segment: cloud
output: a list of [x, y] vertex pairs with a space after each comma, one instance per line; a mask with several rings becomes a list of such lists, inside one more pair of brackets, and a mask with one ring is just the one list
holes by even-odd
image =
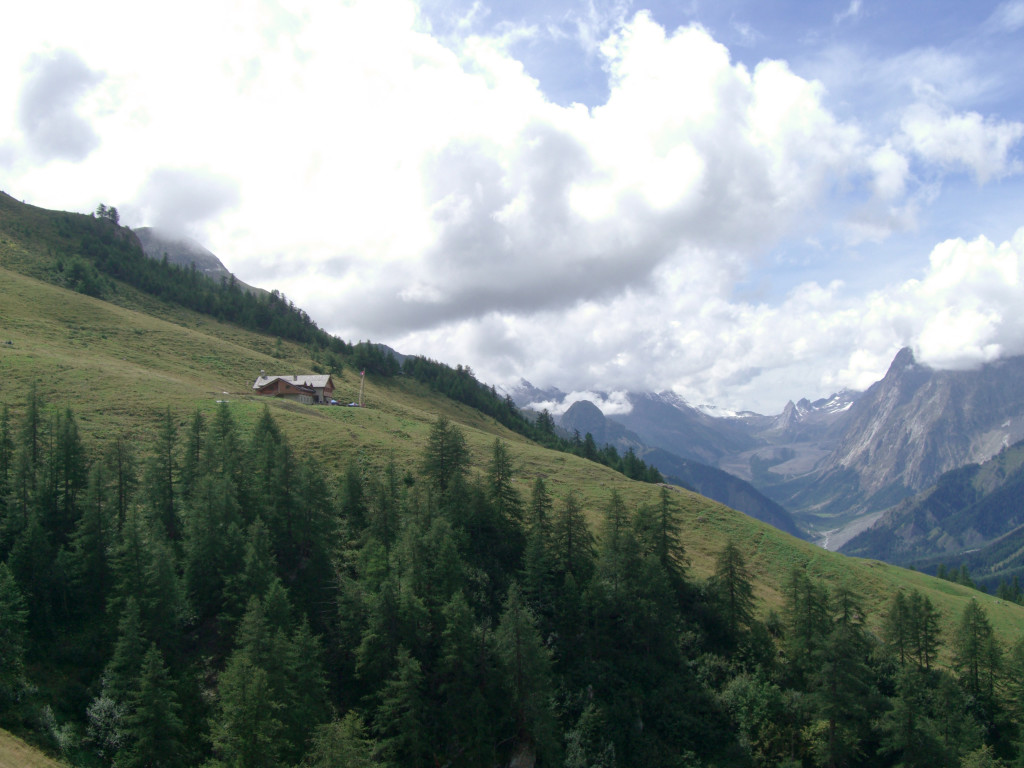
[[862, 11], [862, 0], [851, 0], [848, 6], [841, 12], [834, 15], [834, 22], [836, 25], [840, 24], [849, 19], [855, 19], [859, 17]]
[[970, 368], [1006, 355], [1024, 354], [1024, 317], [1019, 310], [1024, 294], [1024, 227], [1009, 240], [997, 245], [982, 236], [970, 242], [955, 238], [939, 244], [930, 255], [928, 272], [923, 280], [908, 282], [900, 293], [905, 297], [897, 306], [905, 312], [918, 318], [914, 342], [916, 351], [922, 361], [940, 368]]
[[589, 390], [568, 392], [558, 401], [540, 401], [528, 404], [529, 408], [539, 412], [546, 409], [553, 415], [562, 415], [575, 403], [581, 401], [588, 401], [594, 404], [606, 416], [620, 415], [630, 413], [633, 407], [625, 391], [602, 393]]
[[[497, 384], [526, 378], [576, 391], [673, 388], [693, 401], [774, 410], [792, 396], [871, 381], [901, 344], [913, 343], [934, 360], [956, 357], [938, 350], [940, 303], [904, 287], [908, 268], [923, 277], [949, 269], [922, 265], [932, 245], [950, 234], [915, 237], [951, 174], [1016, 184], [1020, 124], [978, 111], [978, 94], [997, 94], [996, 78], [966, 53], [919, 49], [874, 65], [849, 53], [829, 71], [775, 59], [743, 65], [699, 23], [666, 29], [647, 12], [627, 17], [625, 0], [547, 10], [517, 26], [493, 22], [482, 3], [437, 34], [413, 0], [356, 0], [339, 4], [296, 0], [283, 23], [273, 3], [251, 0], [229, 7], [184, 0], [172, 9], [125, 2], [113, 10], [124, 24], [99, 23], [88, 6], [70, 6], [59, 16], [25, 5], [35, 36], [28, 43], [0, 26], [0, 63], [17, 72], [34, 50], [73, 50], [72, 59], [108, 74], [93, 83], [85, 66], [70, 66], [64, 100], [72, 136], [102, 139], [77, 163], [54, 163], [0, 146], [5, 189], [39, 205], [83, 210], [113, 202], [129, 224], [155, 224], [198, 236], [245, 281], [281, 290], [326, 328], [346, 338], [383, 340], [406, 352], [472, 365], [482, 379]], [[603, 79], [601, 102], [586, 106], [555, 101], [516, 54], [554, 50]], [[1008, 315], [984, 315], [984, 305], [954, 305], [945, 322], [958, 323], [974, 359], [1008, 348]], [[21, 136], [18, 85], [0, 80], [0, 135]], [[846, 100], [856, 86], [883, 106]], [[161, 28], [160, 36], [124, 36], [132, 28]], [[37, 71], [20, 90], [42, 94]], [[821, 81], [800, 73], [826, 71]]]
[[1011, 151], [1024, 135], [1024, 123], [987, 119], [977, 112], [955, 113], [920, 103], [912, 106], [905, 113], [901, 122], [901, 138], [912, 151], [925, 160], [946, 168], [963, 168], [972, 172], [980, 183], [1021, 171], [1021, 162], [1011, 157]]
[[[752, 72], [729, 60], [728, 52], [699, 27], [687, 27], [668, 35], [645, 14], [639, 14], [601, 47], [612, 81], [608, 102], [594, 109], [556, 107], [544, 101], [535, 89], [491, 89], [475, 95], [482, 109], [501, 108], [507, 117], [499, 132], [473, 132], [448, 142], [424, 161], [424, 196], [431, 218], [432, 241], [404, 272], [348, 295], [344, 309], [386, 333], [401, 334], [495, 313], [525, 313], [564, 310], [584, 302], [606, 302], [628, 291], [646, 291], [663, 265], [684, 265], [691, 272], [736, 272], [783, 232], [798, 215], [805, 215], [836, 177], [866, 164], [857, 129], [839, 124], [821, 105], [821, 87], [796, 76], [782, 62], [765, 62]], [[494, 51], [478, 40], [469, 52], [476, 57], [472, 71], [492, 82], [507, 75], [507, 62], [493, 59]]]
[[48, 54], [33, 54], [24, 67], [24, 79], [18, 105], [18, 122], [30, 150], [43, 160], [61, 159], [73, 161], [81, 161], [100, 145], [100, 138], [88, 120], [76, 112], [81, 101], [104, 80], [104, 75], [90, 69], [75, 52], [61, 48]]
[[240, 193], [237, 183], [222, 176], [201, 169], [157, 168], [150, 173], [144, 182], [133, 205], [137, 216], [142, 222], [178, 233], [193, 234], [207, 222], [237, 205], [240, 200]]
[[982, 27], [990, 33], [1012, 33], [1024, 27], [1024, 0], [1011, 0], [998, 5]]

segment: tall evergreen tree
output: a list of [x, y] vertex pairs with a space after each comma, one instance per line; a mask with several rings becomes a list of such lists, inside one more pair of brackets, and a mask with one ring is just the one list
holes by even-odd
[[27, 647], [27, 634], [26, 630], [28, 610], [22, 593], [6, 564], [0, 561], [0, 714], [16, 699], [24, 683], [24, 664]]
[[82, 514], [70, 542], [70, 569], [75, 588], [77, 612], [89, 616], [96, 616], [102, 613], [113, 583], [110, 555], [116, 533], [115, 508], [111, 501], [106, 479], [106, 468], [103, 462], [96, 462], [90, 469], [89, 478], [82, 506]]
[[429, 433], [422, 463], [424, 473], [432, 484], [443, 494], [461, 482], [468, 466], [469, 452], [464, 435], [459, 428], [442, 415], [434, 422]]
[[533, 763], [534, 758], [539, 758], [543, 764], [557, 764], [558, 745], [555, 736], [556, 721], [553, 703], [553, 687], [551, 677], [551, 658], [537, 630], [535, 618], [523, 600], [518, 586], [514, 585], [509, 591], [495, 634], [496, 651], [504, 679], [510, 716], [507, 726], [511, 730], [502, 736], [503, 743], [511, 743], [511, 762], [525, 765]]
[[185, 501], [190, 500], [203, 473], [202, 457], [205, 450], [205, 421], [201, 413], [197, 408], [190, 422], [181, 463], [181, 495]]
[[54, 546], [61, 547], [66, 545], [77, 521], [80, 511], [78, 505], [79, 495], [86, 485], [87, 469], [84, 450], [73, 413], [67, 408], [62, 414], [58, 414], [53, 424], [51, 437], [55, 438], [48, 449], [47, 494], [49, 501], [44, 508], [43, 524], [51, 535]]
[[646, 552], [653, 554], [678, 587], [683, 583], [688, 562], [680, 536], [680, 522], [679, 511], [667, 487], [662, 486], [659, 491], [658, 502], [654, 505], [646, 504], [641, 506], [636, 521], [638, 537]]
[[437, 686], [443, 705], [437, 712], [435, 727], [438, 742], [443, 745], [443, 756], [451, 765], [466, 767], [494, 764], [496, 741], [493, 725], [495, 720], [494, 691], [495, 669], [487, 632], [476, 623], [471, 609], [462, 592], [458, 590], [443, 608], [444, 628], [442, 632]]
[[999, 647], [986, 613], [977, 600], [971, 598], [965, 607], [953, 639], [954, 664], [960, 683], [974, 706], [980, 721], [990, 726], [993, 722], [995, 714], [995, 689], [997, 677], [1001, 664], [1001, 656]]
[[177, 443], [177, 430], [169, 407], [161, 414], [157, 431], [155, 444], [151, 452], [145, 475], [145, 494], [152, 517], [162, 528], [167, 538], [172, 541], [177, 541], [181, 535], [178, 518], [177, 500], [175, 491], [177, 471], [176, 449]]
[[374, 768], [379, 765], [375, 757], [376, 744], [369, 734], [362, 717], [356, 711], [350, 711], [340, 720], [335, 720], [317, 727], [313, 735], [311, 747], [302, 764], [302, 768]]
[[724, 618], [728, 635], [736, 638], [742, 629], [751, 627], [754, 615], [754, 603], [752, 579], [744, 558], [738, 547], [730, 539], [716, 558], [715, 572], [711, 584]]
[[554, 606], [555, 578], [555, 562], [553, 552], [554, 545], [552, 535], [553, 522], [552, 517], [553, 503], [542, 478], [538, 477], [534, 482], [528, 507], [528, 523], [522, 581], [523, 590], [532, 607], [542, 615], [549, 615]]
[[279, 717], [281, 705], [274, 697], [266, 671], [252, 662], [246, 653], [232, 655], [218, 680], [216, 708], [210, 724], [210, 736], [214, 752], [223, 764], [235, 768], [276, 768], [282, 764], [280, 758], [282, 724]]
[[585, 515], [577, 495], [571, 490], [566, 496], [556, 513], [552, 528], [552, 542], [554, 546], [554, 554], [557, 570], [563, 574], [572, 574], [578, 583], [588, 581], [594, 569], [595, 541], [587, 523]]
[[11, 490], [11, 480], [13, 469], [14, 442], [11, 430], [9, 410], [8, 404], [4, 403], [0, 412], [0, 556], [4, 555], [3, 538], [3, 532], [6, 527], [7, 505], [8, 496]]
[[800, 568], [793, 568], [786, 583], [785, 602], [786, 635], [785, 646], [787, 661], [792, 682], [798, 687], [804, 687], [806, 675], [815, 669], [815, 656], [823, 640], [831, 631], [829, 595], [823, 585], [814, 581]]
[[506, 444], [496, 437], [493, 445], [492, 453], [487, 472], [487, 483], [488, 497], [496, 512], [503, 519], [518, 524], [522, 523], [522, 502], [513, 482], [515, 473], [511, 457]]
[[434, 762], [426, 739], [425, 722], [427, 715], [423, 691], [424, 679], [421, 664], [403, 645], [397, 651], [395, 672], [380, 691], [380, 700], [375, 712], [374, 729], [379, 745], [379, 752], [385, 766], [402, 767], [416, 765], [429, 765]]
[[940, 641], [939, 612], [927, 596], [915, 589], [910, 594], [907, 601], [910, 641], [909, 653], [918, 666], [928, 671], [937, 657]]
[[873, 696], [867, 662], [869, 647], [863, 624], [863, 615], [856, 593], [844, 586], [839, 586], [832, 599], [833, 615], [831, 628], [813, 654], [817, 667], [810, 679], [819, 714], [824, 722], [824, 728], [815, 741], [814, 748], [818, 764], [830, 768], [855, 764], [860, 758], [861, 746], [868, 731], [870, 719], [869, 710]]
[[891, 648], [901, 666], [905, 664], [911, 656], [913, 639], [913, 625], [910, 606], [907, 598], [902, 590], [898, 590], [893, 596], [884, 618], [883, 629], [883, 637]]
[[184, 727], [179, 715], [180, 708], [174, 686], [159, 650], [154, 642], [150, 647], [143, 659], [137, 683], [131, 693], [127, 714], [124, 719], [123, 737], [126, 745], [118, 753], [114, 762], [115, 768], [171, 768], [182, 764], [183, 754]]

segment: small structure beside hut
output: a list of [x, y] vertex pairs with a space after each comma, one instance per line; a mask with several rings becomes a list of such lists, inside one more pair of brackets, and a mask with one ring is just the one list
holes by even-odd
[[253, 387], [255, 394], [284, 398], [306, 404], [331, 404], [334, 388], [334, 384], [330, 374], [310, 374], [268, 375], [262, 370]]

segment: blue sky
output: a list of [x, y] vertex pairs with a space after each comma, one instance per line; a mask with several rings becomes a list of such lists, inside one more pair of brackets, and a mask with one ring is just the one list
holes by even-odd
[[568, 391], [673, 390], [692, 402], [776, 412], [789, 400], [866, 386], [881, 376], [899, 347], [909, 345], [929, 366], [962, 368], [1024, 352], [1024, 83], [1018, 58], [1024, 36], [1024, 0], [989, 2], [472, 2], [461, 0], [349, 0], [338, 2], [241, 0], [229, 7], [186, 0], [169, 6], [110, 1], [101, 13], [80, 4], [47, 0], [20, 7], [0, 32], [0, 66], [13, 75], [0, 83], [0, 189], [40, 206], [87, 211], [101, 202], [118, 206], [127, 225], [157, 225], [198, 238], [246, 282], [280, 289], [330, 331], [469, 366], [488, 383], [513, 384], [521, 377]]

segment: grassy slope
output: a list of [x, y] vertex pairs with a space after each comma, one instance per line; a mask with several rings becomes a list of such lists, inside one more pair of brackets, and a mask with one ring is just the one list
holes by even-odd
[[64, 768], [64, 764], [46, 756], [42, 752], [5, 730], [0, 729], [0, 768]]
[[[50, 404], [73, 408], [85, 439], [96, 443], [119, 433], [137, 437], [146, 446], [159, 413], [169, 406], [182, 428], [197, 408], [210, 415], [223, 398], [244, 429], [268, 406], [296, 448], [307, 447], [328, 466], [340, 470], [352, 456], [378, 467], [392, 454], [400, 466], [416, 466], [432, 421], [442, 413], [463, 427], [477, 468], [485, 467], [495, 436], [506, 440], [520, 470], [519, 487], [525, 498], [536, 476], [542, 476], [557, 499], [571, 488], [578, 490], [594, 523], [612, 487], [632, 506], [657, 499], [658, 488], [631, 481], [601, 465], [538, 447], [469, 408], [438, 396], [412, 380], [368, 381], [364, 398], [367, 409], [308, 407], [253, 396], [249, 387], [260, 370], [285, 373], [310, 371], [310, 362], [303, 349], [286, 343], [282, 359], [271, 356], [276, 341], [155, 301], [121, 285], [112, 304], [49, 285], [22, 273], [42, 274], [50, 256], [38, 231], [23, 234], [10, 227], [10, 211], [0, 217], [0, 403], [9, 403], [15, 416], [24, 404], [26, 388], [35, 380]], [[985, 605], [996, 630], [1007, 643], [1024, 633], [1024, 610], [959, 586], [874, 561], [858, 560], [827, 552], [695, 494], [675, 488], [683, 519], [683, 537], [695, 576], [705, 577], [712, 571], [715, 553], [731, 538], [745, 553], [765, 609], [781, 607], [781, 585], [792, 566], [807, 564], [811, 573], [832, 584], [847, 582], [863, 595], [870, 622], [878, 623], [882, 609], [897, 589], [915, 587], [929, 596], [944, 615], [947, 637], [966, 600], [973, 595]], [[335, 376], [339, 400], [355, 399], [359, 375], [347, 370]]]

